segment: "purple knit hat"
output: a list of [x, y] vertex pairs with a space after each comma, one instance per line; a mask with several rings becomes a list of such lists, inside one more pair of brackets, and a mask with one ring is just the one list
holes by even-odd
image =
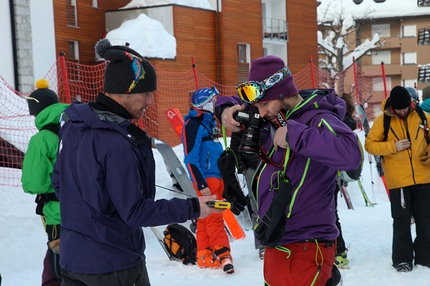
[[[262, 81], [275, 73], [286, 66], [284, 62], [280, 57], [269, 55], [264, 57], [258, 58], [252, 61], [248, 81]], [[265, 95], [258, 101], [260, 102], [277, 99], [290, 97], [298, 93], [298, 90], [294, 82], [294, 76], [288, 76], [284, 78], [284, 79], [265, 91]]]

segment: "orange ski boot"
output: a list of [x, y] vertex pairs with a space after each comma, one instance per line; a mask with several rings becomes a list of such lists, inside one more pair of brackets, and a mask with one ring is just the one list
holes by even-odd
[[215, 247], [216, 251], [215, 250], [215, 254], [219, 259], [221, 268], [222, 268], [225, 273], [230, 274], [234, 273], [234, 268], [233, 261], [231, 256], [230, 251], [227, 247], [219, 246], [221, 247]]
[[211, 249], [205, 249], [198, 252], [197, 253], [197, 265], [201, 268], [206, 268], [219, 269], [220, 267], [220, 260], [215, 256], [214, 255]]

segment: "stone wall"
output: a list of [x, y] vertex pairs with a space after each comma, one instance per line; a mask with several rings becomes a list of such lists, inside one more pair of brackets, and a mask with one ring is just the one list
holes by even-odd
[[32, 33], [30, 11], [30, 0], [14, 0], [14, 6], [15, 14], [14, 18], [15, 22], [15, 27], [17, 51], [18, 71], [19, 91], [24, 92], [30, 92], [34, 87], [35, 78], [34, 80], [33, 60], [32, 39]]

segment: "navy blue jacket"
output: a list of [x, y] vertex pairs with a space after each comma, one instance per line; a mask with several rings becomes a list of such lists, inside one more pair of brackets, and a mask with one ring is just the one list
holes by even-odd
[[70, 119], [61, 127], [59, 148], [52, 181], [61, 205], [61, 245], [60, 266], [66, 270], [79, 273], [96, 274], [121, 270], [140, 265], [144, 260], [145, 241], [141, 227], [162, 225], [197, 218], [200, 212], [197, 199], [162, 199], [155, 201], [155, 164], [149, 136], [129, 121], [112, 113], [96, 114], [88, 104], [74, 103], [65, 112]]

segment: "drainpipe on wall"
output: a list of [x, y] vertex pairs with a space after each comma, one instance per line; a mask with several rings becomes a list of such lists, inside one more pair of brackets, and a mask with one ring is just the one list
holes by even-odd
[[216, 9], [216, 13], [217, 13], [216, 17], [217, 29], [217, 61], [218, 77], [219, 77], [218, 82], [221, 86], [222, 84], [222, 76], [221, 57], [221, 45], [220, 40], [221, 42], [220, 31], [220, 17], [219, 4], [219, 0], [217, 0]]
[[13, 59], [14, 79], [14, 85], [15, 90], [19, 91], [19, 87], [18, 68], [18, 64], [17, 47], [16, 30], [15, 32], [16, 27], [15, 22], [15, 15], [14, 2], [13, 0], [9, 0], [10, 13], [11, 31]]

